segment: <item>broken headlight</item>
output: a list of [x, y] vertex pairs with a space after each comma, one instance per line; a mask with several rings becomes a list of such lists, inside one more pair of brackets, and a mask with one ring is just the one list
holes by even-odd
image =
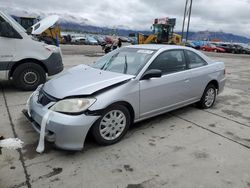
[[63, 113], [73, 114], [80, 113], [88, 109], [96, 100], [95, 98], [74, 98], [70, 99], [67, 99], [61, 100], [55, 103], [50, 109], [50, 110]]

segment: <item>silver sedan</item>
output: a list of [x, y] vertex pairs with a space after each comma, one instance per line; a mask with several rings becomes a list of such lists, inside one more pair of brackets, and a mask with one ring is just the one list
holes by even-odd
[[129, 127], [134, 123], [196, 102], [200, 108], [208, 108], [212, 107], [216, 99], [216, 95], [223, 91], [225, 83], [225, 67], [223, 62], [214, 62], [202, 53], [191, 48], [171, 45], [135, 45], [118, 49], [104, 56], [94, 63], [89, 66], [85, 65], [79, 65], [52, 79], [37, 89], [31, 96], [28, 102], [28, 108], [24, 113], [32, 123], [36, 131], [40, 133], [40, 142], [43, 136], [49, 141], [54, 142], [57, 147], [70, 150], [79, 150], [83, 149], [86, 136], [90, 131], [97, 143], [104, 145], [109, 145], [118, 142], [126, 133]]

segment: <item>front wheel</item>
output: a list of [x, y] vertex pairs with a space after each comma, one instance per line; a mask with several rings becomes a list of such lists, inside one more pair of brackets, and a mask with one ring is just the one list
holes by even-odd
[[200, 101], [198, 102], [198, 106], [203, 109], [211, 108], [213, 106], [216, 99], [216, 89], [214, 85], [213, 84], [209, 84], [206, 88]]
[[20, 89], [27, 91], [35, 90], [38, 86], [46, 81], [46, 73], [44, 69], [39, 65], [35, 63], [25, 63], [20, 65], [14, 70], [13, 75], [13, 81], [15, 86]]
[[101, 145], [110, 145], [116, 143], [122, 139], [122, 138], [126, 133], [130, 125], [131, 119], [130, 114], [127, 108], [121, 105], [114, 105], [106, 110], [103, 114], [92, 127], [92, 134], [96, 142]]

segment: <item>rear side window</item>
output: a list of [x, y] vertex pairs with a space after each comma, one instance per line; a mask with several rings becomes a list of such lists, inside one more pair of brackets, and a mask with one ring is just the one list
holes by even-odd
[[208, 64], [207, 63], [204, 59], [203, 59], [197, 54], [191, 51], [186, 51], [189, 61], [188, 66], [189, 69], [200, 67]]
[[170, 51], [166, 51], [157, 56], [156, 58], [151, 64], [148, 68], [148, 70], [153, 69], [158, 69], [162, 71], [162, 74], [167, 74], [181, 71], [186, 70], [186, 63], [184, 54], [183, 50], [172, 50]]

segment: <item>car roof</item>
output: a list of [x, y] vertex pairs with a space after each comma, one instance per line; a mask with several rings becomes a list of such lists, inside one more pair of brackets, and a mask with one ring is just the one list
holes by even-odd
[[135, 48], [139, 49], [156, 50], [167, 50], [178, 49], [182, 49], [192, 51], [199, 55], [205, 60], [206, 60], [207, 63], [212, 63], [213, 61], [211, 59], [201, 52], [189, 47], [184, 46], [172, 45], [156, 44], [142, 44], [140, 45], [131, 45], [124, 47], [127, 48]]
[[139, 45], [130, 45], [125, 47], [133, 48], [137, 48], [144, 49], [153, 50], [166, 49], [164, 50], [171, 49], [191, 49], [184, 46], [173, 45], [159, 44], [141, 44]]

